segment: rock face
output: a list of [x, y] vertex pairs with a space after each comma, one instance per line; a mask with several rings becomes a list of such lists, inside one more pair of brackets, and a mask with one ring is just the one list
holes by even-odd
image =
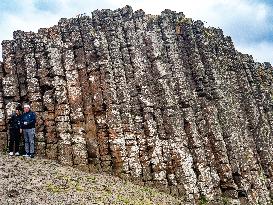
[[0, 146], [5, 148], [7, 133], [6, 122], [10, 113], [16, 102], [30, 102], [38, 117], [37, 125], [36, 150], [38, 155], [57, 160], [63, 164], [77, 167], [84, 170], [109, 172], [121, 177], [133, 179], [148, 185], [155, 186], [174, 195], [179, 195], [185, 204], [204, 203], [208, 201], [222, 200], [222, 204], [226, 204], [228, 200], [236, 204], [270, 204], [273, 197], [273, 147], [272, 143], [273, 115], [273, 91], [271, 87], [273, 80], [272, 66], [267, 63], [262, 64], [254, 62], [251, 56], [245, 55], [236, 51], [230, 37], [224, 36], [222, 30], [213, 28], [206, 28], [201, 21], [194, 21], [181, 14], [166, 9], [159, 16], [147, 15], [141, 10], [133, 12], [131, 7], [127, 6], [117, 10], [97, 10], [92, 13], [92, 18], [88, 16], [60, 20], [57, 26], [40, 29], [38, 33], [14, 31], [14, 40], [2, 42], [3, 52], [3, 62], [1, 63]]

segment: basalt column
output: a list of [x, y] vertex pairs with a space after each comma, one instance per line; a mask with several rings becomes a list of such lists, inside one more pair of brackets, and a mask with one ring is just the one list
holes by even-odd
[[13, 40], [2, 42], [3, 52], [3, 60], [0, 64], [0, 146], [3, 151], [7, 149], [7, 121], [17, 103], [30, 103], [33, 111], [37, 113], [36, 140], [36, 151], [37, 155], [58, 161], [63, 164], [76, 167], [86, 171], [103, 171], [153, 187], [180, 197], [183, 204], [198, 204], [210, 201], [214, 204], [270, 204], [273, 198], [273, 147], [272, 143], [273, 115], [273, 81], [272, 66], [268, 63], [255, 63], [251, 56], [238, 52], [234, 47], [231, 38], [224, 35], [221, 29], [205, 27], [203, 23], [185, 17], [183, 13], [166, 10], [159, 15], [147, 15], [141, 9], [134, 12], [130, 6], [115, 10], [95, 10], [91, 16], [82, 15], [69, 19], [63, 18], [53, 27], [39, 29], [37, 33], [31, 32], [15, 31]]

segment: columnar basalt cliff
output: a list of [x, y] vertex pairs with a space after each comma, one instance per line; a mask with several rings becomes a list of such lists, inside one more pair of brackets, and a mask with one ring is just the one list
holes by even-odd
[[36, 151], [38, 155], [57, 160], [63, 164], [77, 167], [84, 170], [109, 172], [122, 177], [136, 180], [150, 186], [155, 186], [165, 191], [181, 197], [185, 204], [205, 203], [210, 200], [225, 205], [229, 201], [236, 204], [270, 204], [273, 198], [273, 147], [272, 143], [273, 113], [273, 72], [271, 64], [254, 62], [251, 56], [237, 52], [230, 37], [224, 36], [221, 29], [206, 28], [201, 21], [194, 21], [181, 14], [166, 9], [159, 16], [147, 15], [141, 10], [134, 11], [128, 6], [117, 10], [97, 10], [92, 13], [92, 17], [84, 16], [68, 19], [61, 19], [56, 26], [40, 29], [38, 33], [18, 31], [14, 31], [14, 40], [2, 41], [3, 53], [3, 61], [1, 65], [1, 79], [0, 136], [1, 148], [6, 147], [7, 129], [7, 119], [16, 103], [30, 102], [33, 110], [37, 113], [37, 124]]

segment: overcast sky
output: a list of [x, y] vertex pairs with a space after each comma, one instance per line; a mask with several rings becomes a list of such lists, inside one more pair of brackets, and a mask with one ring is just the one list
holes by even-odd
[[12, 39], [13, 30], [36, 31], [43, 27], [48, 27], [57, 24], [58, 20], [63, 17], [74, 17], [79, 14], [85, 13], [89, 16], [92, 10], [105, 8], [114, 9], [122, 7], [126, 5], [131, 5], [135, 11], [141, 8], [147, 13], [154, 14], [158, 14], [166, 8], [179, 12], [183, 11], [186, 16], [195, 19], [205, 21], [207, 26], [219, 27], [223, 29], [225, 35], [231, 36], [234, 42], [236, 47], [239, 51], [253, 55], [254, 60], [262, 62], [271, 62], [273, 65], [273, 0], [0, 0], [0, 41], [8, 39]]

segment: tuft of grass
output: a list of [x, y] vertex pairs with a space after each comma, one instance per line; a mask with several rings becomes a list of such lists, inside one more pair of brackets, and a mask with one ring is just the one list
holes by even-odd
[[53, 183], [48, 183], [47, 186], [47, 191], [51, 192], [52, 193], [60, 193], [61, 191], [59, 187], [55, 185], [51, 184]]
[[153, 197], [154, 196], [156, 195], [156, 192], [152, 189], [148, 187], [145, 187], [141, 188], [141, 190], [142, 191]]
[[[262, 169], [262, 165], [258, 165], [260, 166], [260, 170], [259, 177], [262, 183], [266, 183], [267, 177], [264, 172], [263, 167]], [[273, 205], [273, 203], [271, 204]]]
[[107, 187], [109, 186], [104, 186], [104, 189], [103, 189], [107, 194], [111, 194], [112, 192], [111, 188]]
[[209, 38], [210, 37], [214, 34], [212, 33], [207, 29], [204, 30], [204, 35]]
[[7, 145], [3, 145], [2, 152], [4, 154], [8, 152], [8, 148]]
[[83, 192], [84, 190], [84, 189], [80, 184], [80, 183], [78, 179], [73, 179], [69, 176], [58, 175], [56, 178], [64, 181], [65, 182], [59, 185], [56, 185], [51, 182], [49, 182], [46, 186], [47, 191], [54, 193], [66, 192], [72, 189], [76, 190], [78, 192]]
[[118, 202], [121, 202], [125, 204], [130, 204], [130, 202], [129, 198], [125, 197], [122, 195], [118, 195], [117, 198]]
[[191, 24], [192, 23], [192, 19], [190, 18], [181, 18], [177, 21], [177, 25], [180, 25], [184, 23], [185, 24]]
[[202, 194], [199, 200], [199, 205], [204, 205], [208, 204], [209, 200], [208, 202], [208, 199], [203, 195]]
[[76, 191], [81, 192], [85, 191], [84, 190], [78, 183], [75, 188], [76, 188]]
[[223, 205], [227, 205], [231, 204], [229, 199], [226, 197], [222, 197], [222, 201]]
[[93, 183], [96, 183], [97, 181], [96, 177], [94, 176], [87, 176], [87, 180]]

